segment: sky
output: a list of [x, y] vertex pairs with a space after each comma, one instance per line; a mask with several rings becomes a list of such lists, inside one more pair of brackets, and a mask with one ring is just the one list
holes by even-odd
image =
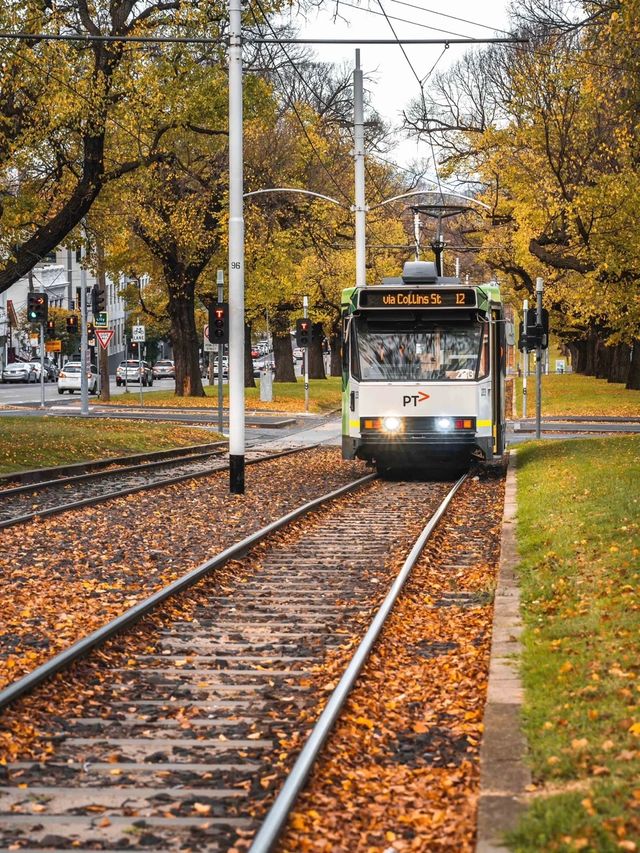
[[[381, 9], [381, 3], [398, 38], [451, 38], [462, 37], [483, 38], [506, 35], [499, 30], [508, 28], [507, 0], [401, 0], [339, 0], [339, 19], [334, 20], [335, 1], [324, 0], [320, 10], [307, 12], [305, 18], [292, 14], [289, 20], [298, 29], [300, 37], [327, 38], [394, 39], [394, 34]], [[405, 46], [407, 59], [398, 45], [364, 45], [359, 45], [361, 62], [371, 103], [386, 120], [396, 126], [402, 122], [402, 111], [420, 92], [417, 77], [423, 79], [436, 63], [436, 70], [443, 70], [460, 58], [468, 46], [452, 44], [443, 54], [443, 45]], [[429, 158], [430, 152], [427, 143], [403, 139], [399, 133], [393, 159], [400, 165], [408, 166], [412, 161]], [[355, 45], [316, 45], [311, 47], [320, 61], [355, 63]], [[467, 20], [455, 20], [445, 15]]]

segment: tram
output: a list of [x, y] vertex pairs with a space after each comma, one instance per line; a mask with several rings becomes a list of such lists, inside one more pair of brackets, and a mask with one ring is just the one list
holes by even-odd
[[344, 459], [360, 458], [372, 462], [382, 474], [409, 467], [435, 472], [445, 469], [468, 467], [473, 460], [493, 461], [503, 455], [505, 444], [505, 322], [500, 292], [496, 282], [472, 285], [464, 284], [457, 278], [438, 276], [435, 262], [406, 262], [401, 278], [385, 278], [381, 285], [348, 288], [342, 293], [343, 349], [342, 372], [342, 454]]

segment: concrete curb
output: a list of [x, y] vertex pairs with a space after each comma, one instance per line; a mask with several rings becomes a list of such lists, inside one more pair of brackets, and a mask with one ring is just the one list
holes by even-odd
[[488, 691], [484, 717], [484, 730], [480, 755], [480, 789], [478, 805], [476, 853], [506, 853], [507, 849], [502, 842], [504, 833], [514, 828], [525, 807], [524, 798], [526, 787], [531, 781], [530, 772], [524, 761], [527, 745], [520, 726], [520, 719], [523, 694], [517, 663], [521, 650], [520, 637], [522, 626], [519, 615], [520, 595], [515, 569], [518, 561], [515, 527], [516, 495], [515, 458], [512, 450], [507, 472], [499, 570], [495, 599]]

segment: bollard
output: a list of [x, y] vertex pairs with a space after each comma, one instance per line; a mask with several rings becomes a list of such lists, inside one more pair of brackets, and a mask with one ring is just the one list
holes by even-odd
[[273, 398], [273, 379], [271, 370], [267, 365], [261, 370], [260, 381], [260, 401], [267, 402], [271, 402]]

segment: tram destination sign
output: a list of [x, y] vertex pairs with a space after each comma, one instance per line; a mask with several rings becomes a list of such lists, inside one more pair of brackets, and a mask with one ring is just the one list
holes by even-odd
[[472, 308], [477, 306], [476, 293], [473, 288], [413, 288], [391, 289], [378, 287], [360, 291], [359, 296], [359, 307], [373, 309], [402, 308]]

